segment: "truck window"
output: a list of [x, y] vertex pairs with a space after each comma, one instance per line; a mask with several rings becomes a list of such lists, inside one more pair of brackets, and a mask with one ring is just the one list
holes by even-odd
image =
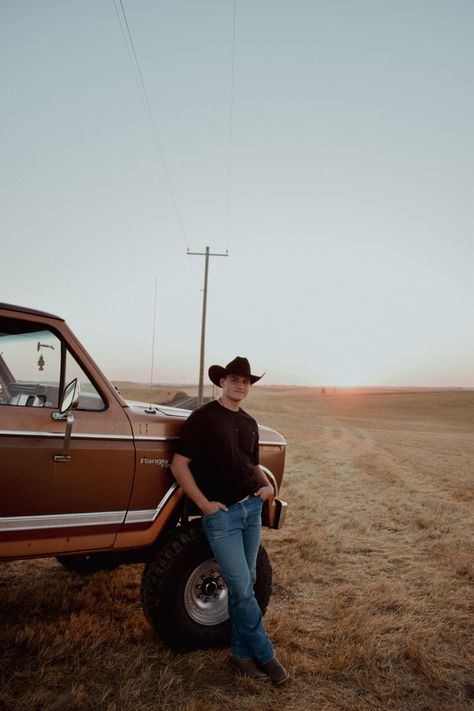
[[65, 382], [69, 383], [73, 378], [77, 378], [80, 384], [81, 393], [77, 410], [91, 410], [96, 411], [105, 409], [105, 404], [100, 394], [88, 376], [71, 353], [67, 350], [66, 361], [66, 375]]
[[61, 357], [61, 343], [56, 335], [39, 324], [6, 318], [0, 318], [0, 405], [34, 407], [44, 407], [57, 408], [59, 403], [59, 392]]

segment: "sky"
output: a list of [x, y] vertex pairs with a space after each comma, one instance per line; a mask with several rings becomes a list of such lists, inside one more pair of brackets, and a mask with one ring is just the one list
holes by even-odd
[[[122, 32], [118, 0], [0, 0], [0, 211], [0, 301], [42, 309], [63, 316], [104, 372], [115, 380], [149, 381], [153, 349], [155, 382], [198, 382], [204, 258], [186, 253], [209, 250], [229, 256], [210, 258], [205, 364], [225, 364], [238, 355], [249, 357], [254, 374], [264, 373], [267, 384], [418, 386], [474, 386], [474, 250], [473, 51], [474, 5], [470, 0], [235, 0], [226, 0], [122, 0], [163, 154], [159, 153]], [[152, 346], [156, 282], [155, 342]]]

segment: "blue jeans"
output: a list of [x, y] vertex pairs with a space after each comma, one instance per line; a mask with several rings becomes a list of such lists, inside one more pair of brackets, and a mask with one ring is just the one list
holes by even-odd
[[262, 498], [252, 495], [248, 499], [229, 506], [227, 511], [219, 510], [210, 516], [202, 516], [203, 528], [213, 553], [219, 565], [228, 588], [228, 608], [231, 627], [231, 651], [234, 656], [244, 659], [252, 658], [263, 664], [274, 658], [274, 650], [265, 630], [262, 614], [253, 590], [256, 578], [256, 562], [260, 541]]

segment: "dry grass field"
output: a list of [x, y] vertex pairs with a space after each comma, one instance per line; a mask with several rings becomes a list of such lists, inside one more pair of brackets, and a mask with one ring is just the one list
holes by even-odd
[[378, 710], [419, 711], [461, 711], [474, 706], [473, 601], [474, 564], [473, 537], [473, 426], [474, 392], [464, 391], [321, 394], [316, 388], [254, 388], [246, 406], [258, 419], [284, 433], [288, 442], [287, 472], [282, 494], [290, 503], [286, 526], [279, 532], [264, 531], [263, 536], [274, 566], [274, 591], [265, 621], [280, 655], [293, 677], [283, 690], [242, 678], [235, 680], [225, 664], [226, 650], [174, 655], [155, 638], [143, 616], [139, 596], [141, 566], [124, 567], [85, 578], [69, 573], [53, 560], [11, 563], [0, 567], [1, 710], [20, 711], [24, 709], [134, 711], [153, 709], [188, 711]]

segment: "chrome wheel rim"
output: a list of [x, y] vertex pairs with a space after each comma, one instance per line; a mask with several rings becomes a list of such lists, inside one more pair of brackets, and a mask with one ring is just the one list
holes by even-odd
[[191, 619], [200, 624], [208, 626], [220, 624], [228, 619], [227, 588], [218, 565], [214, 559], [208, 559], [197, 567], [190, 576], [187, 582], [184, 593], [184, 601], [186, 610]]

